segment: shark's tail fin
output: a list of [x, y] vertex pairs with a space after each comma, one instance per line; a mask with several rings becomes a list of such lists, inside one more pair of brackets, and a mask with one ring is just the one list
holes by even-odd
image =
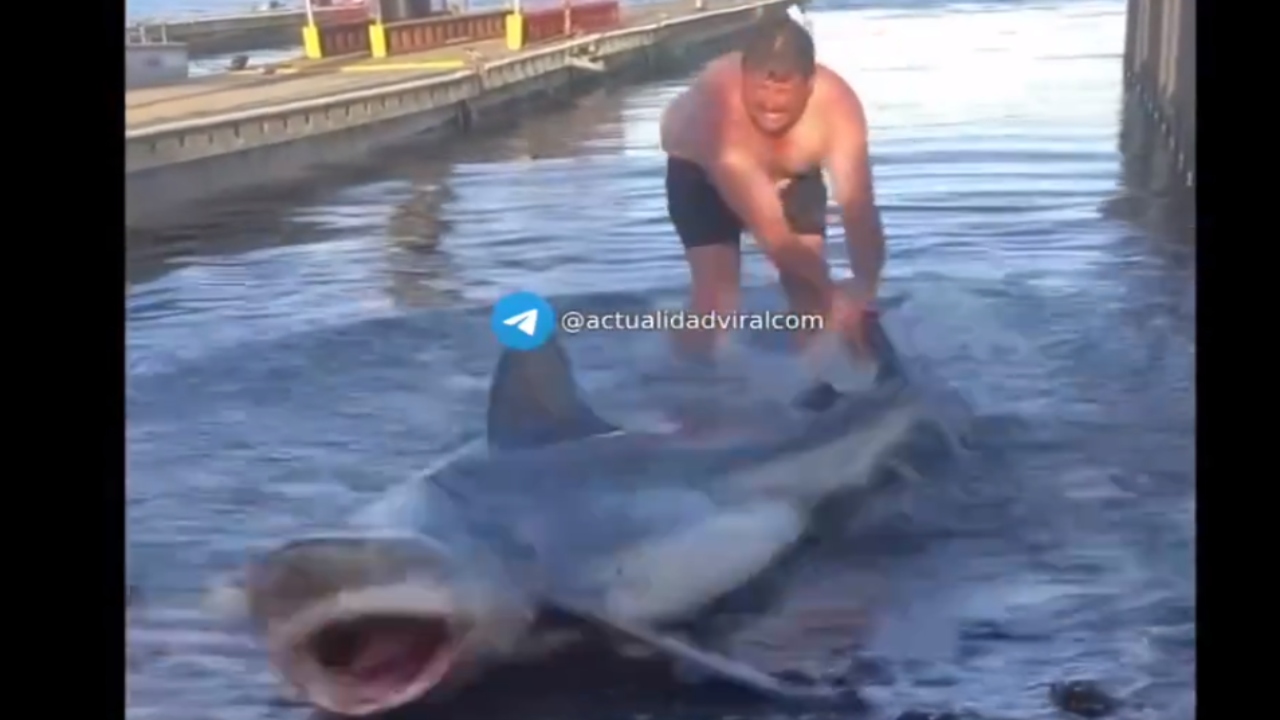
[[614, 432], [620, 429], [602, 419], [583, 401], [566, 352], [554, 336], [547, 343], [531, 351], [506, 350], [500, 357], [491, 382], [487, 420], [489, 447], [505, 449], [537, 447]]

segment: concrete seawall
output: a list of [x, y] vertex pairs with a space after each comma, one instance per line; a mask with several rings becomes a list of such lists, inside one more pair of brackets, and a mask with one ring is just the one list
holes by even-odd
[[[328, 75], [293, 79], [294, 86], [270, 86], [270, 82], [289, 82], [279, 78], [240, 78], [239, 101], [218, 87], [184, 86], [185, 97], [135, 95], [126, 101], [126, 224], [132, 227], [160, 223], [171, 217], [189, 217], [201, 200], [262, 184], [284, 181], [301, 175], [314, 166], [354, 160], [380, 145], [416, 136], [457, 134], [514, 116], [519, 106], [548, 97], [566, 97], [604, 81], [617, 82], [664, 67], [689, 67], [727, 49], [766, 7], [788, 5], [789, 0], [741, 3], [724, 0], [697, 12], [687, 1], [634, 19], [619, 29], [523, 51], [491, 61], [482, 60], [465, 70], [443, 73]], [[472, 55], [501, 54], [499, 49], [483, 48]]]

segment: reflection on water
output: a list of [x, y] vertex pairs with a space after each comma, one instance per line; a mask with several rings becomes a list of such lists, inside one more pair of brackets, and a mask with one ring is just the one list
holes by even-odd
[[[865, 510], [842, 543], [803, 568], [781, 608], [741, 640], [742, 652], [769, 666], [833, 664], [853, 643], [881, 669], [861, 677], [884, 713], [907, 707], [967, 708], [994, 717], [1050, 717], [1045, 685], [1065, 677], [1094, 677], [1126, 699], [1125, 717], [1182, 720], [1194, 711], [1193, 436], [1194, 276], [1176, 237], [1163, 237], [1111, 210], [1128, 197], [1116, 144], [1123, 6], [1106, 2], [947, 6], [908, 10], [818, 8], [813, 15], [820, 55], [859, 88], [872, 123], [875, 171], [891, 247], [886, 292], [901, 302], [890, 318], [896, 341], [930, 382], [960, 394], [975, 413], [975, 458], [962, 471]], [[599, 292], [624, 292], [649, 302], [680, 303], [687, 280], [680, 247], [666, 220], [655, 125], [664, 104], [687, 79], [596, 95], [504, 134], [462, 144], [401, 146], [359, 168], [334, 171], [308, 185], [221, 204], [191, 227], [131, 238], [129, 312], [129, 501], [131, 572], [150, 602], [131, 625], [130, 717], [304, 717], [302, 710], [281, 706], [258, 651], [213, 626], [195, 606], [201, 587], [266, 542], [333, 522], [480, 429], [486, 382], [497, 348], [487, 331], [484, 304], [508, 291], [525, 288], [582, 303], [605, 303]], [[588, 392], [605, 406], [621, 407], [633, 360], [660, 347], [661, 338], [639, 334], [575, 338], [570, 346]], [[772, 280], [767, 262], [748, 245], [744, 273], [753, 286]], [[567, 717], [571, 711], [513, 704], [509, 717]], [[838, 231], [830, 255], [847, 272]]]

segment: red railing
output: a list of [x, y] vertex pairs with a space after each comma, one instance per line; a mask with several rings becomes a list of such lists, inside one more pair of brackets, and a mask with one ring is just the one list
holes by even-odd
[[318, 32], [321, 53], [321, 57], [326, 58], [365, 54], [370, 51], [370, 43], [368, 26], [370, 18], [369, 6], [365, 0], [312, 0], [312, 17]]
[[[507, 9], [489, 12], [437, 16], [389, 23], [381, 27], [384, 34], [387, 55], [400, 55], [420, 52], [455, 44], [502, 39], [506, 34]], [[543, 1], [542, 8], [524, 12], [523, 44], [535, 44], [587, 33], [607, 31], [621, 25], [620, 0], [594, 0], [590, 2], [576, 2], [568, 6]], [[330, 0], [322, 6], [317, 0], [313, 10], [323, 58], [371, 52], [369, 5], [363, 0]]]
[[618, 27], [621, 22], [621, 9], [619, 0], [598, 0], [593, 2], [575, 3], [568, 6], [548, 7], [526, 13], [524, 35], [526, 43], [538, 43], [583, 33], [601, 32]]
[[369, 3], [365, 0], [312, 0], [312, 12], [316, 26], [325, 26], [344, 25], [368, 22], [372, 17]]
[[507, 11], [502, 11], [445, 16], [402, 21], [386, 25], [388, 54], [413, 53], [453, 44], [498, 39], [503, 38], [505, 30], [504, 21]]
[[566, 23], [566, 11], [561, 8], [552, 8], [525, 13], [524, 17], [524, 39], [526, 43], [534, 43], [543, 42], [564, 36]]
[[573, 32], [600, 32], [616, 28], [621, 22], [621, 10], [619, 0], [607, 0], [574, 5], [571, 9], [571, 27]]
[[370, 52], [369, 25], [367, 21], [339, 24], [318, 25], [318, 31], [322, 57], [327, 58], [346, 56], [357, 54], [366, 54]]

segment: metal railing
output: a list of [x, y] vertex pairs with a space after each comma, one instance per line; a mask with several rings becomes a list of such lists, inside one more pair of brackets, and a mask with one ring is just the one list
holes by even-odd
[[165, 44], [169, 42], [167, 24], [150, 25], [140, 24], [125, 27], [125, 45]]

